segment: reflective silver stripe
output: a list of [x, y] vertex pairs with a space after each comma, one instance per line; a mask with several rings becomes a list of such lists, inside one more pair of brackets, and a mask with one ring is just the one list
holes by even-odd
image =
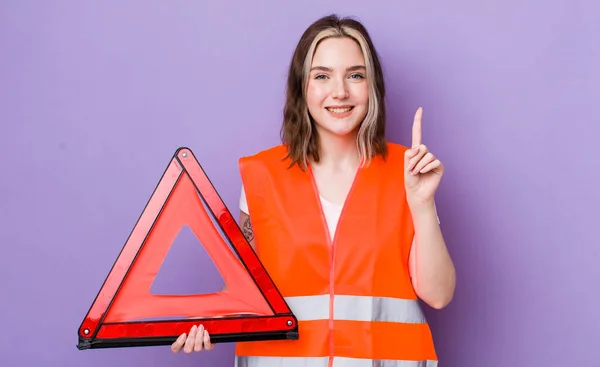
[[307, 296], [285, 297], [286, 302], [299, 321], [314, 320], [328, 319], [329, 315], [329, 295], [317, 295], [315, 296]]
[[[334, 295], [334, 312], [333, 319], [338, 320], [375, 321], [395, 322], [404, 323], [427, 323], [418, 300], [413, 300], [383, 297], [356, 296], [342, 295]], [[287, 297], [285, 299], [292, 311], [300, 321], [312, 320], [328, 319], [329, 315], [329, 295], [318, 295], [316, 296], [309, 296]]]
[[[235, 367], [327, 367], [328, 363], [328, 357], [247, 357], [241, 356], [236, 358], [235, 363]], [[425, 361], [389, 360], [381, 360], [361, 359], [338, 357], [334, 357], [333, 362], [333, 367], [438, 367], [438, 362], [433, 360]]]
[[438, 362], [433, 360], [421, 361], [393, 360], [382, 360], [360, 359], [339, 357], [335, 357], [333, 361], [333, 367], [438, 367]]
[[254, 357], [238, 356], [235, 360], [235, 367], [328, 367], [328, 357]]
[[370, 321], [379, 321], [405, 323], [425, 323], [426, 321], [423, 313], [417, 300], [412, 300], [393, 298], [378, 297], [348, 296], [341, 295], [334, 298], [334, 319], [345, 320]]

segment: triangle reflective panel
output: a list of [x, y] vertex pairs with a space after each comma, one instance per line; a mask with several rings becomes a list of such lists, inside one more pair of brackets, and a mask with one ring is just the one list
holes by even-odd
[[[290, 309], [190, 149], [180, 147], [175, 153], [109, 273], [78, 330], [78, 349], [171, 345], [181, 333], [188, 333], [193, 325], [203, 324], [214, 343], [272, 340], [298, 339], [298, 322]], [[157, 294], [150, 293], [153, 283], [175, 239], [184, 229], [189, 237], [196, 237], [220, 273], [226, 287], [213, 289], [208, 293], [187, 292], [183, 294], [172, 294], [163, 290]], [[215, 273], [202, 271], [203, 275]]]

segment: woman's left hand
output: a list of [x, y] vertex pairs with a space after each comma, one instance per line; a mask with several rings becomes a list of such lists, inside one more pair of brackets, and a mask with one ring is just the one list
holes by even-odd
[[405, 186], [407, 197], [409, 204], [424, 204], [433, 203], [435, 194], [441, 180], [444, 171], [444, 167], [440, 160], [435, 157], [422, 142], [422, 131], [421, 126], [423, 109], [419, 108], [416, 113], [414, 118], [412, 134], [412, 149], [408, 149], [405, 153]]

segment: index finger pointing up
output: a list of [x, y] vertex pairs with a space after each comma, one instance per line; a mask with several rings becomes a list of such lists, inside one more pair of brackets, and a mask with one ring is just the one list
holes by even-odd
[[422, 111], [423, 111], [422, 107], [419, 107], [415, 114], [414, 119], [412, 131], [412, 147], [414, 147], [418, 146], [423, 143], [422, 142]]

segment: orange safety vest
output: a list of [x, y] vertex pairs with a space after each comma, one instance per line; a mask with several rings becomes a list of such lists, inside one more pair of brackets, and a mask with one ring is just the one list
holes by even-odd
[[241, 157], [239, 164], [255, 238], [258, 256], [299, 321], [299, 340], [247, 342], [236, 343], [236, 367], [437, 367], [437, 358], [431, 333], [412, 285], [408, 269], [409, 255], [414, 232], [410, 210], [405, 198], [403, 168], [405, 147], [388, 142], [389, 156], [385, 162], [379, 155], [367, 166], [360, 168], [342, 210], [333, 242], [327, 228], [315, 182], [310, 169], [303, 171], [296, 166], [289, 168], [290, 161], [282, 159], [287, 152], [285, 146], [280, 145], [249, 157]]

